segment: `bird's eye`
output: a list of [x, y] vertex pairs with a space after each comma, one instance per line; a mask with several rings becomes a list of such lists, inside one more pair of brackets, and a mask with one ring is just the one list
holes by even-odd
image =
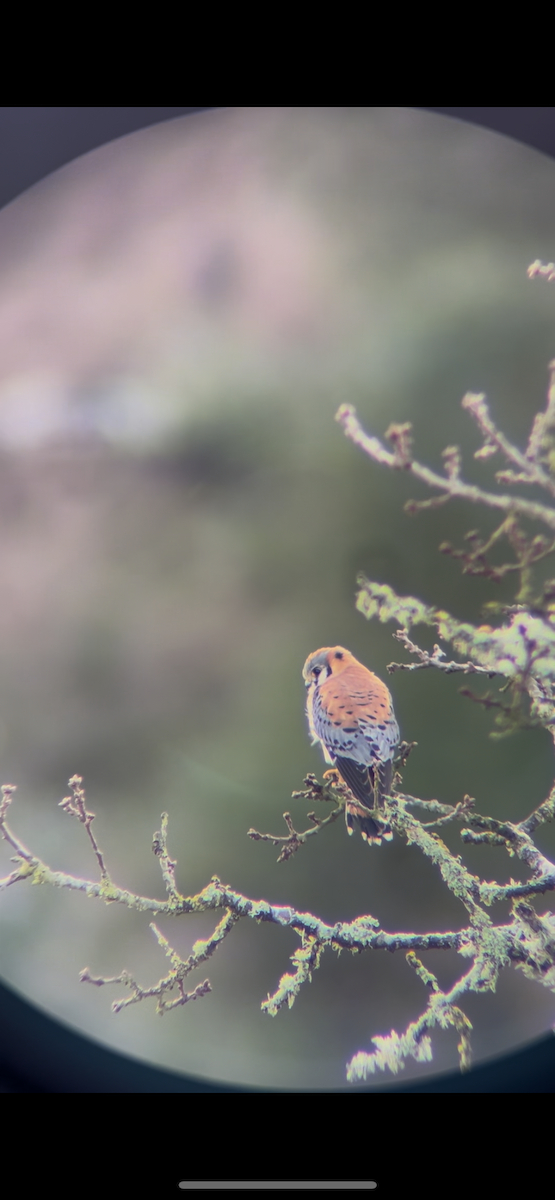
[[317, 678], [321, 672], [322, 668], [318, 666], [317, 667], [313, 667], [312, 672], [313, 675]]

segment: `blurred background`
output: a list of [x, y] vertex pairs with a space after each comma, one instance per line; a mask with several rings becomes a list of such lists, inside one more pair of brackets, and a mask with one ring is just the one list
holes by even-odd
[[[282, 865], [274, 847], [247, 839], [248, 827], [282, 834], [284, 809], [305, 829], [307, 805], [290, 800], [306, 773], [325, 769], [306, 732], [301, 665], [318, 646], [341, 643], [380, 674], [402, 655], [389, 627], [366, 623], [354, 606], [357, 572], [476, 621], [485, 599], [511, 599], [510, 581], [498, 589], [460, 575], [458, 564], [436, 552], [441, 540], [459, 543], [468, 528], [493, 529], [490, 514], [459, 505], [409, 519], [402, 504], [420, 491], [403, 475], [383, 473], [344, 438], [333, 417], [341, 401], [355, 404], [367, 429], [381, 436], [392, 419], [414, 422], [417, 457], [438, 468], [442, 447], [456, 441], [465, 451], [466, 476], [489, 486], [496, 466], [471, 459], [480, 441], [459, 403], [466, 390], [486, 391], [498, 425], [521, 443], [545, 397], [548, 363], [555, 353], [554, 287], [525, 275], [531, 260], [552, 258], [555, 169], [552, 161], [501, 136], [411, 108], [247, 108], [206, 113], [160, 125], [112, 143], [57, 172], [0, 212], [0, 775], [18, 786], [10, 821], [16, 833], [51, 866], [95, 879], [97, 865], [81, 828], [57, 807], [73, 772], [83, 774], [97, 835], [116, 883], [145, 895], [164, 896], [150, 841], [165, 809], [180, 890], [191, 895], [215, 874], [249, 896], [312, 911], [332, 923], [370, 912], [389, 930], [454, 929], [466, 924], [465, 913], [418, 851], [397, 841], [373, 851], [336, 824]], [[347, 1059], [393, 1027], [400, 1031], [426, 1007], [424, 989], [401, 955], [328, 956], [292, 1008], [271, 1020], [259, 1006], [286, 970], [299, 939], [287, 930], [241, 923], [191, 985], [210, 975], [213, 994], [160, 1020], [146, 1001], [115, 1016], [109, 1007], [122, 988], [98, 990], [78, 983], [81, 967], [106, 976], [128, 969], [146, 986], [168, 969], [143, 915], [86, 901], [81, 895], [18, 885], [2, 895], [0, 967], [3, 977], [37, 1004], [90, 1036], [154, 1063], [220, 1080], [287, 1087], [341, 1085]], [[404, 774], [406, 791], [451, 802], [473, 794], [479, 811], [519, 819], [546, 796], [552, 779], [552, 750], [541, 730], [492, 742], [490, 716], [459, 694], [460, 680], [422, 672], [389, 677], [403, 737], [419, 742]], [[501, 978], [497, 994], [466, 999], [478, 1061], [543, 1033], [553, 1022], [553, 995], [512, 970]], [[500, 848], [464, 847], [465, 862], [485, 879], [526, 878]], [[183, 957], [218, 921], [209, 915], [157, 923]], [[403, 1080], [456, 1067], [456, 1035], [438, 1033], [431, 1067], [407, 1067]], [[440, 953], [423, 956], [445, 987], [463, 972], [466, 960]], [[554, 830], [544, 826], [536, 840], [547, 853], [555, 852]], [[463, 851], [456, 827], [444, 840]]]

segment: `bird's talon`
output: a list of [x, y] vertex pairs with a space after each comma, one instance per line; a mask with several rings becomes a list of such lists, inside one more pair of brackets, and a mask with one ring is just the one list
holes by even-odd
[[324, 772], [323, 777], [324, 780], [330, 780], [334, 785], [338, 785], [341, 781], [341, 778], [339, 772], [335, 767]]

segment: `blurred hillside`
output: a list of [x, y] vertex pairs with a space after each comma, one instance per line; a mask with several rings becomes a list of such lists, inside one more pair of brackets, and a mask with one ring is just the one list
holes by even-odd
[[[150, 843], [163, 809], [170, 813], [170, 846], [182, 891], [196, 891], [215, 873], [246, 894], [297, 906], [334, 922], [371, 912], [389, 929], [454, 928], [466, 918], [415, 849], [395, 843], [376, 851], [348, 838], [339, 823], [279, 868], [273, 848], [247, 840], [249, 826], [281, 833], [285, 808], [303, 823], [290, 798], [307, 771], [324, 768], [306, 733], [301, 668], [308, 653], [321, 645], [342, 643], [381, 675], [400, 652], [387, 627], [367, 626], [353, 606], [358, 571], [473, 620], [492, 593], [436, 550], [489, 518], [460, 506], [408, 519], [402, 503], [416, 491], [403, 475], [382, 474], [345, 440], [333, 418], [340, 401], [354, 403], [367, 427], [380, 435], [392, 419], [414, 421], [418, 457], [436, 466], [446, 443], [462, 444], [469, 477], [491, 482], [489, 467], [471, 459], [478, 440], [459, 403], [466, 390], [487, 391], [499, 426], [521, 441], [545, 395], [548, 361], [555, 356], [553, 293], [525, 276], [529, 261], [552, 255], [555, 167], [538, 154], [480, 130], [411, 109], [246, 109], [170, 122], [104, 147], [46, 180], [0, 213], [0, 746], [3, 778], [19, 785], [12, 821], [20, 836], [51, 865], [91, 877], [96, 868], [81, 832], [56, 806], [72, 773], [84, 774], [99, 839], [117, 883], [149, 895], [163, 894]], [[167, 967], [140, 915], [21, 885], [2, 897], [1, 974], [30, 998], [100, 1040], [165, 1065], [214, 1077], [286, 1086], [342, 1084], [345, 1061], [374, 1034], [401, 1027], [422, 1009], [421, 983], [393, 956], [328, 959], [291, 1011], [269, 1020], [258, 1008], [287, 966], [297, 940], [280, 930], [239, 926], [209, 965], [214, 994], [159, 1022], [145, 1003], [114, 1018], [108, 1008], [114, 996], [78, 985], [78, 970], [117, 974], [124, 965], [144, 982], [154, 982]], [[487, 715], [459, 696], [460, 680], [396, 674], [391, 683], [403, 736], [420, 743], [406, 771], [406, 790], [451, 802], [469, 791], [481, 811], [519, 818], [546, 795], [552, 774], [548, 739], [538, 732], [492, 743]], [[482, 1058], [543, 1032], [553, 1020], [550, 995], [512, 972], [495, 996], [474, 998], [475, 1048]], [[465, 861], [486, 878], [508, 878], [508, 859], [497, 848], [466, 847]], [[185, 954], [211, 921], [159, 922], [164, 934]], [[447, 955], [429, 959], [442, 984], [454, 977], [460, 961]], [[433, 1070], [455, 1067], [455, 1039], [447, 1036]], [[555, 848], [552, 829], [538, 843]], [[511, 597], [509, 582], [494, 595]]]

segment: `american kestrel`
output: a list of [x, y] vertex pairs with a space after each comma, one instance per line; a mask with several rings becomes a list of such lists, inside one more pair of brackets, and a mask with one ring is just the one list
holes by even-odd
[[348, 800], [345, 809], [347, 828], [350, 835], [357, 828], [366, 842], [380, 842], [384, 838], [389, 841], [392, 836], [389, 826], [374, 815], [383, 795], [389, 792], [392, 779], [394, 754], [400, 735], [393, 709], [392, 698], [386, 685], [343, 647], [321, 648], [309, 655], [304, 665], [303, 676], [307, 690], [307, 716], [313, 743], [319, 742], [326, 760], [334, 766], [351, 791], [354, 801]]

